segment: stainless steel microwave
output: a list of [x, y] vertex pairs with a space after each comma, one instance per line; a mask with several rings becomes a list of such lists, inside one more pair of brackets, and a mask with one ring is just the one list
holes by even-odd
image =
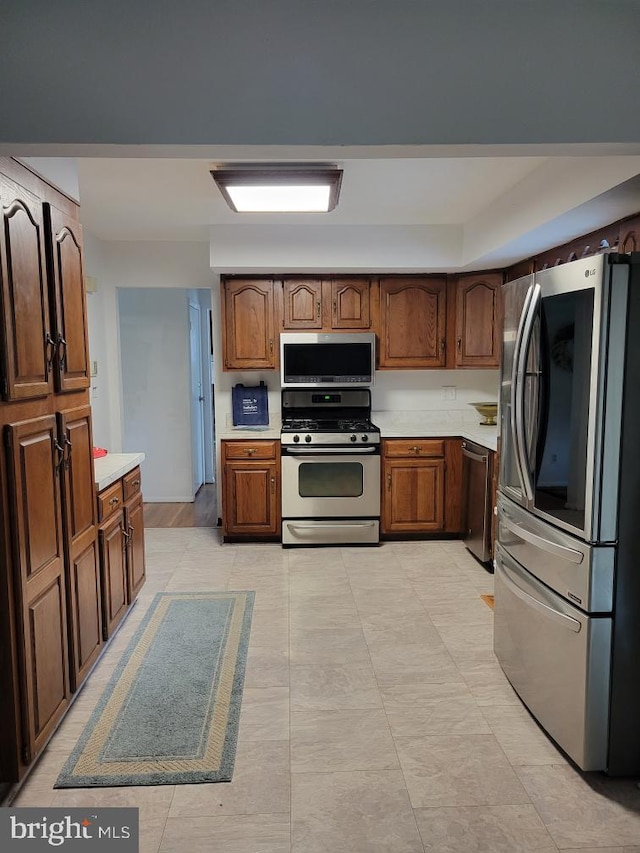
[[373, 384], [375, 369], [375, 333], [301, 333], [281, 333], [280, 338], [280, 366], [282, 387], [317, 387], [328, 386], [367, 387]]

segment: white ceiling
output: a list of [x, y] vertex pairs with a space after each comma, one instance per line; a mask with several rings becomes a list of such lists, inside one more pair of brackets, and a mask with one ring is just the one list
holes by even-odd
[[[87, 231], [104, 241], [206, 241], [212, 245], [212, 266], [228, 272], [280, 268], [284, 271], [290, 264], [299, 269], [388, 269], [403, 270], [480, 268], [505, 265], [640, 210], [640, 156], [636, 153], [595, 153], [591, 148], [585, 156], [549, 154], [548, 149], [514, 146], [501, 156], [479, 156], [475, 148], [469, 156], [451, 156], [457, 149], [440, 147], [435, 156], [424, 156], [420, 150], [392, 152], [364, 150], [344, 159], [345, 149], [323, 149], [321, 162], [334, 162], [345, 170], [338, 207], [330, 214], [235, 214], [227, 207], [210, 175], [210, 169], [225, 162], [247, 162], [246, 156], [218, 158], [174, 157], [79, 157], [77, 164], [82, 223]], [[313, 161], [290, 149], [272, 152], [269, 161]]]

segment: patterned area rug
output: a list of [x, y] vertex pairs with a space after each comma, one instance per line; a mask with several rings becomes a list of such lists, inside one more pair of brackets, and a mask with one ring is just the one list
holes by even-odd
[[177, 784], [226, 781], [232, 779], [254, 593], [250, 591], [159, 593], [130, 643], [84, 731], [55, 784], [56, 788]]

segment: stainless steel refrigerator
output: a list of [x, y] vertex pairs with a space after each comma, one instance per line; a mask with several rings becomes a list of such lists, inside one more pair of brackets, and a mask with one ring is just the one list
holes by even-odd
[[497, 539], [495, 551], [495, 652], [508, 679], [539, 723], [575, 763], [584, 770], [604, 770], [613, 775], [640, 774], [640, 252], [625, 256], [612, 254], [583, 259], [527, 276], [504, 286], [504, 328], [500, 410], [501, 428]]

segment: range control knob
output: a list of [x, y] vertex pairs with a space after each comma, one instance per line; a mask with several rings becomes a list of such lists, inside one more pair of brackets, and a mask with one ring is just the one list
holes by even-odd
[[363, 434], [361, 437], [361, 441], [366, 442], [368, 441], [368, 436], [367, 434]]
[[312, 439], [311, 435], [307, 434], [305, 437], [305, 441], [306, 443], [310, 443], [312, 440]]
[[356, 442], [357, 440], [357, 436], [354, 434], [352, 434], [350, 438], [351, 443], [352, 442]]
[[293, 442], [295, 443], [299, 443], [300, 439], [300, 436], [297, 434], [293, 436]]

